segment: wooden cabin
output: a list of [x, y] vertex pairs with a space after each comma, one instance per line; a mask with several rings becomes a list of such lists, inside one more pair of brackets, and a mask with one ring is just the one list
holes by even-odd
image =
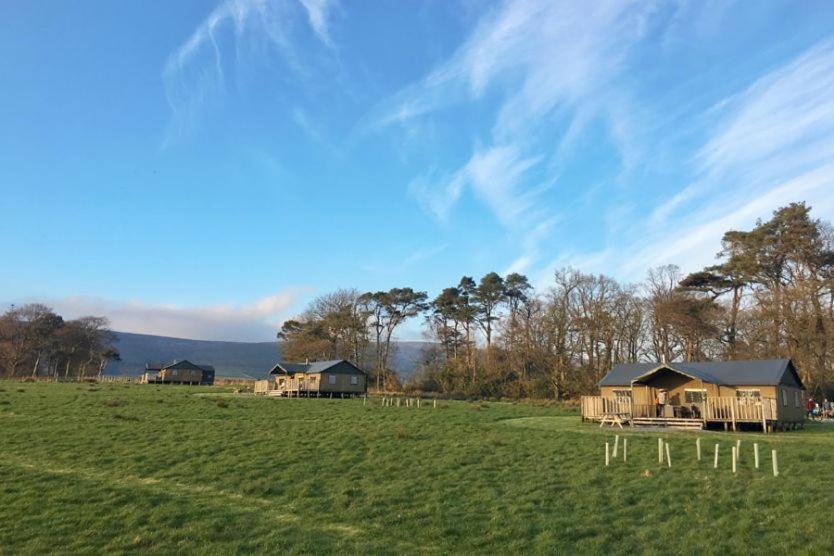
[[298, 397], [350, 397], [367, 393], [367, 373], [346, 360], [332, 360], [303, 363], [278, 362], [270, 371], [267, 379], [258, 381], [255, 386], [255, 392], [275, 396]]
[[146, 371], [140, 378], [140, 383], [155, 384], [176, 384], [199, 385], [211, 385], [214, 383], [215, 373], [214, 367], [207, 365], [198, 365], [186, 360], [181, 360], [165, 365], [146, 364]]
[[583, 396], [581, 402], [582, 418], [606, 423], [637, 426], [668, 426], [694, 428], [721, 427], [734, 430], [754, 428], [765, 431], [794, 428], [802, 424], [805, 416], [804, 401], [806, 397], [805, 388], [791, 359], [767, 360], [620, 364], [613, 367], [598, 384], [600, 396]]

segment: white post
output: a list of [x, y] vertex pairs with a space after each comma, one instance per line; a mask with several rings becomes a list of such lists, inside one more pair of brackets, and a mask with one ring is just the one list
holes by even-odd
[[735, 475], [737, 468], [737, 449], [734, 445], [732, 448], [732, 471]]
[[619, 443], [619, 435], [615, 435], [615, 439], [613, 451], [613, 458], [617, 458]]
[[715, 443], [714, 456], [714, 467], [716, 470], [718, 466], [719, 456], [719, 444]]
[[659, 463], [663, 464], [663, 442], [662, 438], [658, 438], [658, 459]]
[[777, 452], [774, 448], [772, 451], [772, 462], [773, 474], [775, 478], [779, 475], [777, 458]]
[[609, 466], [609, 444], [607, 441], [605, 444], [605, 466]]
[[433, 401], [433, 408], [436, 408], [437, 407], [437, 403], [435, 402], [437, 402], [436, 397]]
[[668, 467], [671, 468], [671, 464], [670, 453], [669, 444], [665, 442], [665, 447], [666, 459]]
[[626, 462], [627, 460], [627, 438], [624, 438], [623, 443], [623, 461]]
[[363, 397], [363, 408], [366, 405], [367, 401], [367, 396]]
[[756, 469], [759, 469], [759, 450], [758, 443], [754, 443], [754, 464]]
[[736, 444], [736, 451], [737, 459], [740, 459], [740, 455], [741, 451], [740, 447], [741, 441], [740, 439], [737, 439]]
[[701, 445], [700, 438], [696, 438], [696, 449], [697, 461], [701, 461]]

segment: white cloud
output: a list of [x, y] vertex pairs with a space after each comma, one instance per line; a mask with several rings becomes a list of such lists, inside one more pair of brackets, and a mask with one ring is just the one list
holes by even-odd
[[538, 243], [547, 237], [539, 230], [558, 216], [543, 200], [542, 192], [554, 185], [564, 162], [589, 124], [600, 120], [606, 123], [610, 139], [617, 146], [625, 167], [640, 153], [632, 132], [634, 115], [628, 93], [620, 82], [628, 53], [648, 32], [655, 9], [652, 4], [625, 1], [575, 2], [551, 2], [544, 0], [510, 0], [485, 14], [458, 50], [419, 81], [380, 104], [367, 118], [371, 130], [401, 124], [408, 132], [410, 120], [433, 117], [442, 109], [464, 102], [490, 110], [486, 116], [492, 123], [489, 141], [473, 134], [471, 158], [454, 171], [438, 176], [436, 171], [416, 177], [409, 186], [410, 194], [429, 212], [441, 221], [446, 220], [467, 187], [493, 214], [522, 249], [510, 269], [530, 268], [538, 258]]
[[67, 319], [89, 315], [106, 316], [110, 321], [113, 330], [193, 339], [235, 341], [268, 341], [273, 339], [283, 320], [288, 317], [299, 297], [307, 288], [291, 288], [244, 305], [221, 305], [197, 307], [189, 307], [132, 301], [125, 302], [91, 297], [71, 297], [41, 300]]
[[[209, 102], [225, 90], [226, 72], [224, 68], [232, 64], [238, 74], [250, 71], [253, 60], [268, 53], [278, 53], [291, 69], [301, 74], [305, 67], [298, 61], [291, 35], [291, 31], [297, 17], [303, 11], [313, 30], [324, 44], [333, 46], [328, 31], [328, 18], [335, 1], [320, 0], [224, 0], [197, 27], [189, 38], [167, 58], [162, 74], [166, 95], [173, 114], [165, 141], [169, 143], [191, 127]], [[234, 48], [234, 57], [230, 56], [224, 45], [230, 41]]]
[[329, 46], [333, 45], [329, 32], [329, 17], [332, 12], [333, 8], [336, 4], [335, 0], [299, 0], [306, 11], [311, 26], [322, 42]]
[[713, 263], [724, 232], [733, 229], [750, 229], [759, 218], [767, 219], [774, 210], [791, 202], [806, 201], [814, 210], [815, 217], [831, 220], [834, 214], [834, 127], [834, 43], [825, 42], [808, 50], [796, 59], [766, 74], [744, 90], [717, 103], [704, 117], [718, 120], [695, 156], [695, 177], [691, 183], [655, 209], [649, 219], [635, 222], [641, 235], [624, 238], [631, 243], [627, 249], [610, 249], [597, 254], [595, 270], [601, 269], [625, 279], [640, 280], [648, 267], [674, 262], [689, 272]]

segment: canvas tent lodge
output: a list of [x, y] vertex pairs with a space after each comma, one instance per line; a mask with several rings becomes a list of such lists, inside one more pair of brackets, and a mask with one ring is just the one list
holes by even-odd
[[803, 383], [790, 359], [699, 362], [659, 364], [647, 363], [614, 365], [610, 371], [598, 384], [600, 396], [583, 396], [581, 400], [582, 419], [635, 426], [668, 426], [694, 428], [721, 427], [735, 430], [753, 428], [767, 432], [776, 429], [791, 429], [802, 425], [805, 415], [804, 402], [806, 395]]
[[279, 362], [271, 369], [267, 379], [257, 381], [255, 387], [255, 393], [277, 396], [292, 397], [319, 397], [324, 396], [351, 397], [367, 393], [367, 374], [362, 370], [346, 360], [323, 361], [302, 363]]
[[186, 360], [176, 361], [169, 364], [154, 364], [150, 363], [146, 364], [146, 370], [140, 378], [140, 383], [153, 384], [176, 384], [199, 385], [210, 385], [214, 383], [215, 373], [214, 367], [207, 365], [198, 365]]

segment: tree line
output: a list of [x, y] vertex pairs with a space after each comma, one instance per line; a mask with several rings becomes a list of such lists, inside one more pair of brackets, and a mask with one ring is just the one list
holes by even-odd
[[72, 320], [66, 320], [47, 306], [35, 302], [17, 307], [13, 306], [0, 316], [0, 376], [11, 377], [34, 377], [38, 376], [61, 377], [75, 377], [100, 376], [104, 371], [108, 362], [119, 359], [118, 349], [114, 348], [117, 338], [109, 328], [108, 320], [103, 317], [87, 316]]
[[567, 398], [594, 391], [596, 382], [616, 363], [779, 358], [792, 357], [807, 387], [820, 394], [832, 384], [834, 345], [834, 237], [830, 224], [811, 217], [810, 207], [798, 202], [776, 210], [768, 221], [758, 221], [750, 231], [729, 230], [723, 236], [716, 263], [686, 276], [673, 264], [651, 268], [642, 284], [625, 284], [603, 274], [589, 274], [570, 268], [557, 269], [549, 286], [537, 291], [526, 276], [514, 272], [504, 277], [493, 271], [476, 280], [468, 275], [430, 299], [428, 293], [407, 287], [375, 292], [344, 289], [315, 298], [301, 315], [285, 323], [278, 335], [284, 342], [284, 357], [291, 360], [345, 358], [368, 370], [377, 389], [400, 387], [399, 377], [390, 367], [395, 335], [407, 320], [422, 318], [428, 343], [410, 385], [423, 390], [462, 395]]

